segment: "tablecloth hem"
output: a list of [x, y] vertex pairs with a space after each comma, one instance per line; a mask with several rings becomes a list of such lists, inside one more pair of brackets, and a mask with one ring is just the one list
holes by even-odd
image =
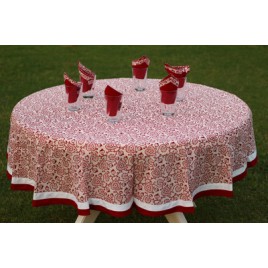
[[255, 158], [256, 159], [251, 160], [253, 161], [247, 162], [247, 166], [245, 170], [245, 171], [238, 175], [232, 178], [233, 182], [236, 182], [241, 180], [245, 178], [247, 174], [248, 170], [248, 168], [250, 168], [256, 166], [258, 162], [258, 159], [257, 154]]
[[51, 205], [70, 205], [77, 209], [77, 211], [78, 215], [82, 216], [86, 216], [90, 215], [90, 210], [97, 210], [108, 214], [115, 217], [123, 217], [128, 216], [131, 212], [132, 207], [129, 209], [125, 211], [113, 211], [101, 206], [97, 205], [90, 205], [90, 208], [88, 209], [79, 209], [75, 201], [69, 199], [57, 198], [49, 198], [51, 199], [33, 200], [32, 202], [32, 206], [35, 207]]
[[192, 213], [196, 210], [195, 209], [194, 207], [189, 207], [177, 206], [166, 210], [158, 211], [149, 211], [140, 207], [136, 204], [134, 204], [135, 207], [139, 213], [145, 216], [156, 217], [165, 216], [165, 215], [177, 212], [186, 213]]
[[[34, 207], [50, 205], [71, 205], [77, 209], [78, 215], [85, 216], [90, 215], [90, 209], [94, 209], [108, 214], [115, 217], [124, 217], [130, 214], [133, 207], [135, 206], [138, 212], [143, 215], [148, 216], [154, 217], [161, 216], [172, 213], [176, 212], [189, 213], [193, 213], [195, 209], [194, 207], [175, 206], [175, 207], [164, 210], [158, 211], [150, 211], [140, 207], [133, 202], [132, 206], [128, 209], [124, 211], [114, 211], [98, 205], [90, 205], [89, 209], [79, 209], [77, 203], [73, 200], [61, 198], [47, 198], [49, 199], [32, 200], [32, 206]], [[193, 196], [193, 201], [201, 197], [208, 196], [216, 196], [233, 197], [233, 191], [230, 191], [222, 189], [211, 189], [205, 190], [199, 192]], [[241, 180], [247, 175], [247, 168], [253, 167], [257, 164], [258, 160], [257, 155], [256, 158], [250, 162], [247, 163], [247, 167], [245, 171], [237, 176], [232, 178], [234, 182]], [[26, 184], [11, 184], [11, 190], [19, 190], [34, 191], [34, 186]], [[11, 175], [7, 169], [7, 177], [10, 181], [12, 178], [12, 173]]]

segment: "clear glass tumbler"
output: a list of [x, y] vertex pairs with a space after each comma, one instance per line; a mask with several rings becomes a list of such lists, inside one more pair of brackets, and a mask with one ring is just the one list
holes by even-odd
[[165, 116], [171, 116], [175, 114], [176, 105], [177, 89], [175, 90], [160, 90], [161, 92], [161, 113]]
[[184, 100], [185, 98], [185, 94], [187, 81], [187, 77], [181, 77], [183, 78], [178, 78], [180, 83], [180, 85], [178, 89], [176, 101], [179, 102]]
[[136, 91], [144, 91], [146, 89], [147, 83], [147, 79], [148, 67], [144, 68], [132, 67], [132, 68], [133, 77], [134, 87]]
[[106, 112], [108, 119], [108, 121], [114, 123], [118, 122], [121, 118], [121, 112], [120, 112], [122, 104], [122, 95], [115, 96], [105, 95], [106, 103]]
[[167, 116], [173, 116], [175, 113], [176, 106], [175, 103], [171, 104], [167, 104], [161, 103], [161, 111], [162, 115]]
[[80, 83], [78, 87], [76, 86], [70, 85], [72, 86], [66, 86], [67, 99], [68, 103], [68, 110], [71, 111], [76, 111], [80, 110], [81, 106], [80, 101], [80, 97], [79, 99], [81, 89], [81, 85]]
[[94, 92], [96, 80], [96, 74], [93, 79], [91, 79], [88, 81], [86, 82], [89, 83], [85, 86], [83, 86], [83, 91], [82, 89], [83, 94], [83, 98], [93, 98], [94, 96]]

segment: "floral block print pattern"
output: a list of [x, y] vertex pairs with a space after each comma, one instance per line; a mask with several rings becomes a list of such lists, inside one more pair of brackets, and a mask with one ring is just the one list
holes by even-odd
[[[186, 95], [185, 100], [176, 104], [176, 114], [172, 117], [164, 117], [160, 111], [160, 102], [159, 79], [148, 79], [148, 89], [143, 92], [135, 92], [132, 79], [123, 78], [119, 79], [97, 80], [95, 89], [97, 95], [93, 100], [83, 99], [81, 111], [68, 112], [65, 101], [65, 89], [62, 85], [36, 92], [20, 101], [12, 111], [8, 151], [8, 172], [13, 189], [25, 189], [33, 190], [33, 205], [70, 204], [76, 206], [80, 215], [89, 215], [91, 207], [118, 216], [123, 216], [129, 213], [134, 204], [141, 213], [148, 215], [163, 215], [174, 211], [189, 212], [194, 211], [193, 200], [203, 195], [219, 195], [232, 196], [233, 182], [243, 177], [248, 167], [256, 162], [256, 151], [251, 112], [248, 106], [236, 96], [221, 90], [202, 85], [190, 83], [186, 84]], [[124, 94], [124, 100], [122, 108], [122, 118], [120, 122], [112, 124], [106, 120], [104, 90], [108, 84]]]

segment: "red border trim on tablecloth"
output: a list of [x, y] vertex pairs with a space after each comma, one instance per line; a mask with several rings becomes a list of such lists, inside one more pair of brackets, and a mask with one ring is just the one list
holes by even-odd
[[137, 211], [141, 214], [145, 216], [156, 217], [162, 216], [173, 213], [177, 212], [188, 213], [192, 213], [196, 210], [195, 209], [194, 207], [189, 207], [177, 206], [170, 209], [159, 211], [149, 211], [144, 209], [140, 207], [136, 204], [134, 204], [135, 207]]
[[[149, 211], [144, 209], [134, 204], [128, 210], [120, 212], [110, 210], [104, 207], [97, 205], [90, 205], [90, 208], [96, 210], [106, 213], [115, 217], [122, 217], [126, 216], [130, 214], [133, 206], [136, 207], [137, 211], [141, 214], [146, 216], [157, 217], [176, 212], [189, 213], [193, 213], [195, 209], [194, 207], [189, 207], [177, 206], [170, 209], [159, 211]], [[85, 216], [90, 215], [90, 209], [84, 209], [86, 210], [78, 209], [77, 204], [73, 200], [60, 198], [48, 198], [50, 199], [34, 200], [31, 202], [34, 207], [50, 205], [71, 205], [77, 209], [78, 215]], [[233, 192], [231, 191], [216, 189], [218, 190], [205, 190], [196, 194], [193, 198], [193, 201], [201, 197], [206, 196], [216, 196], [233, 197]], [[257, 155], [256, 158], [250, 162], [247, 163], [247, 167], [245, 171], [241, 174], [233, 178], [233, 183], [243, 179], [247, 174], [247, 169], [256, 165], [258, 161]], [[26, 184], [11, 184], [11, 190], [21, 190], [32, 191], [34, 190], [34, 186]], [[12, 175], [7, 171], [7, 177], [10, 181], [12, 179]]]
[[[192, 213], [196, 210], [195, 209], [194, 207], [187, 207], [177, 206], [167, 210], [159, 211], [149, 211], [139, 207], [135, 204], [135, 206], [139, 213], [140, 213], [146, 216], [156, 217], [159, 216], [164, 216], [164, 215], [176, 212], [188, 213]], [[213, 190], [204, 190], [196, 194], [193, 198], [193, 200], [195, 200], [201, 197], [210, 196], [221, 196], [230, 198], [233, 197], [233, 191], [222, 190], [220, 189], [217, 189]], [[256, 155], [256, 158], [250, 162], [247, 162], [247, 167], [245, 171], [241, 174], [232, 178], [233, 182], [236, 182], [246, 177], [247, 173], [247, 169], [256, 165], [258, 161], [258, 157]]]
[[[223, 190], [217, 189], [219, 190], [207, 190], [197, 193], [193, 198], [193, 200], [195, 200], [201, 197], [206, 196], [220, 196], [229, 197], [233, 197], [233, 192], [231, 191]], [[256, 155], [256, 158], [250, 162], [247, 162], [247, 166], [245, 171], [242, 173], [232, 178], [233, 182], [234, 183], [243, 179], [246, 177], [248, 170], [248, 168], [254, 167], [257, 163], [258, 162], [258, 158]]]
[[125, 211], [120, 212], [116, 211], [109, 210], [104, 207], [97, 205], [90, 205], [90, 209], [89, 209], [79, 209], [77, 205], [73, 200], [60, 198], [49, 198], [51, 199], [33, 200], [32, 202], [32, 206], [35, 207], [51, 205], [70, 205], [76, 208], [79, 216], [86, 216], [90, 215], [90, 210], [91, 208], [93, 210], [97, 210], [108, 214], [115, 217], [123, 217], [128, 216], [131, 212], [131, 208]]

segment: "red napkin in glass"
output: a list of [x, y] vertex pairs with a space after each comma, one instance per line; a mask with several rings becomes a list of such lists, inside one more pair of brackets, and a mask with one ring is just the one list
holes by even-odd
[[81, 71], [84, 75], [88, 76], [90, 76], [94, 77], [95, 75], [95, 73], [86, 67], [80, 62], [78, 64], [78, 69], [80, 73]]
[[124, 95], [108, 85], [107, 86], [105, 89], [105, 98], [107, 101], [107, 114], [110, 116], [116, 116], [118, 111], [120, 111], [122, 104], [122, 95]]
[[80, 88], [80, 84], [75, 81], [69, 77], [65, 72], [64, 75], [64, 81], [66, 92], [68, 95], [68, 103], [73, 103], [77, 101], [79, 94]]
[[185, 80], [185, 79], [187, 75], [190, 71], [190, 67], [189, 65], [181, 66], [172, 66], [168, 64], [165, 64], [165, 70], [170, 74], [176, 77], [180, 82], [179, 88], [182, 88], [184, 86]]
[[78, 68], [80, 76], [80, 79], [83, 85], [83, 92], [87, 92], [87, 91], [91, 90], [94, 82], [95, 77], [95, 73], [91, 71], [91, 70], [87, 68], [80, 62], [78, 64]]
[[146, 56], [143, 56], [138, 59], [132, 61], [132, 65], [133, 71], [134, 76], [139, 79], [144, 79], [146, 75], [147, 69], [150, 63], [150, 59]]
[[83, 85], [82, 91], [85, 92], [86, 92], [92, 89], [92, 85], [93, 87], [95, 77], [89, 77], [85, 75], [81, 72], [79, 72], [80, 76], [80, 80]]
[[177, 94], [177, 90], [179, 86], [179, 82], [177, 78], [173, 77], [172, 75], [168, 75], [159, 82], [159, 86], [161, 91], [161, 102], [167, 104], [172, 104], [175, 102]]

